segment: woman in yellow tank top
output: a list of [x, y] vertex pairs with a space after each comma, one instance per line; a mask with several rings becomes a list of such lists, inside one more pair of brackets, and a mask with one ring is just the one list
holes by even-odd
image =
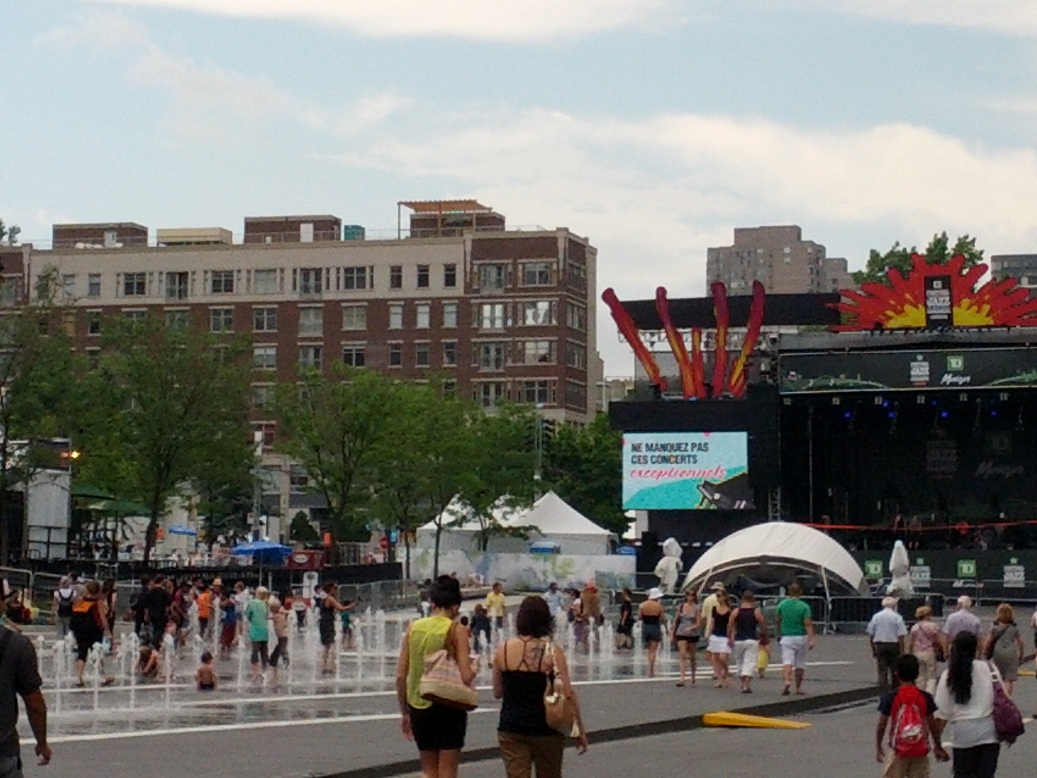
[[469, 640], [466, 630], [454, 627], [462, 600], [459, 582], [448, 576], [442, 576], [431, 587], [431, 616], [413, 621], [402, 642], [397, 670], [396, 687], [401, 716], [401, 728], [405, 738], [415, 741], [419, 750], [423, 778], [456, 778], [467, 727], [467, 712], [422, 700], [419, 691], [425, 657], [450, 645], [449, 650], [457, 662], [464, 682], [471, 685], [476, 675], [476, 668], [469, 658]]

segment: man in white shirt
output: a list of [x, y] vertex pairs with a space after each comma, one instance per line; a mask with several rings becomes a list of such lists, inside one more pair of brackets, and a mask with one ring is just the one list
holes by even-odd
[[972, 632], [977, 638], [981, 637], [982, 628], [980, 619], [971, 612], [972, 604], [971, 598], [966, 595], [961, 595], [957, 601], [958, 609], [946, 618], [942, 630], [945, 643], [944, 648], [948, 649], [955, 636], [961, 632]]
[[894, 673], [895, 660], [903, 653], [905, 639], [908, 633], [904, 619], [897, 611], [897, 598], [887, 596], [882, 601], [882, 609], [873, 616], [866, 628], [873, 657], [876, 661], [880, 694], [884, 695], [897, 683]]

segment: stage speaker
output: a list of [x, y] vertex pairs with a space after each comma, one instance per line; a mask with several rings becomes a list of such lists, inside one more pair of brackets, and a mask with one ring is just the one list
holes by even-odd
[[657, 532], [651, 531], [646, 531], [641, 534], [641, 544], [637, 554], [637, 572], [642, 573], [649, 573], [654, 572], [656, 566], [661, 556], [661, 550], [659, 547], [659, 537]]

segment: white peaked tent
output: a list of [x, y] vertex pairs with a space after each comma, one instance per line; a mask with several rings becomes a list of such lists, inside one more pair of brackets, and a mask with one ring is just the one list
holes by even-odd
[[557, 543], [561, 553], [581, 555], [601, 555], [609, 553], [609, 540], [611, 533], [602, 528], [573, 508], [554, 492], [550, 491], [537, 500], [532, 507], [517, 523], [538, 528], [536, 533], [531, 533], [531, 540], [541, 539]]
[[[497, 508], [493, 511], [496, 522], [506, 527], [530, 527], [529, 538], [501, 536], [491, 537], [487, 551], [503, 553], [520, 553], [528, 551], [531, 543], [541, 541], [553, 541], [563, 554], [594, 555], [608, 554], [610, 533], [584, 516], [551, 491], [541, 497], [528, 509]], [[475, 550], [476, 537], [481, 525], [475, 519], [466, 519], [458, 526], [445, 526], [441, 537], [440, 546], [442, 551], [458, 550], [465, 551]], [[432, 547], [435, 541], [436, 523], [432, 521], [417, 530], [417, 546]], [[448, 525], [468, 513], [460, 500], [455, 499], [442, 515], [444, 525]]]
[[699, 589], [714, 579], [730, 579], [742, 573], [751, 578], [761, 577], [761, 571], [767, 571], [767, 579], [780, 578], [792, 580], [796, 571], [808, 571], [820, 577], [826, 589], [832, 588], [848, 589], [865, 596], [869, 591], [863, 571], [850, 554], [837, 542], [822, 532], [801, 524], [781, 522], [769, 522], [752, 526], [735, 532], [721, 540], [702, 555], [694, 564], [685, 578], [684, 589], [693, 588]]

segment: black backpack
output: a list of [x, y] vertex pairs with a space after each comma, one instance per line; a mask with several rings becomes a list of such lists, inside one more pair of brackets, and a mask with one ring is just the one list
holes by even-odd
[[73, 608], [74, 592], [70, 592], [67, 598], [58, 591], [57, 617], [67, 618], [72, 616]]

